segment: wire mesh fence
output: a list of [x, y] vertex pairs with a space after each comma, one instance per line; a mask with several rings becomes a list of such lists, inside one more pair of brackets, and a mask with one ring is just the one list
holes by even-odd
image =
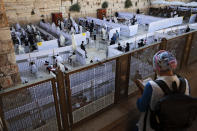
[[49, 128], [52, 131], [54, 131], [58, 129], [57, 125], [56, 114], [54, 99], [53, 92], [52, 88], [56, 88], [57, 87], [52, 87], [52, 82], [53, 81], [49, 80], [39, 84], [35, 84], [27, 88], [21, 88], [20, 90], [14, 91], [8, 94], [6, 94], [1, 96], [1, 105], [3, 112], [4, 118], [8, 127], [8, 130], [11, 131], [33, 130], [41, 130]]
[[140, 50], [137, 51], [132, 53], [131, 56], [130, 68], [130, 72], [129, 85], [128, 94], [130, 94], [138, 90], [137, 87], [134, 82], [137, 79], [144, 79], [148, 77], [153, 77], [154, 75], [154, 73], [152, 63], [152, 59], [155, 53], [159, 51], [159, 44], [156, 44], [152, 45], [147, 48]]
[[70, 75], [69, 78], [70, 80], [71, 98], [73, 121], [75, 123], [91, 115], [92, 114], [97, 112], [114, 103], [115, 82], [116, 61], [114, 59], [113, 61], [107, 62], [92, 68], [75, 73]]
[[197, 61], [197, 33], [196, 31], [193, 35], [193, 38], [190, 52], [188, 64], [191, 64]]
[[167, 41], [167, 46], [166, 50], [172, 53], [176, 58], [178, 63], [177, 70], [180, 69], [181, 65], [181, 62], [183, 57], [185, 45], [187, 42], [187, 37], [186, 35], [182, 35], [184, 36], [174, 38]]

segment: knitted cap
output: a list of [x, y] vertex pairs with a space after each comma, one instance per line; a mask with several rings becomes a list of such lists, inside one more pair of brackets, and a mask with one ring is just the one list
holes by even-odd
[[176, 58], [172, 55], [173, 54], [169, 52], [164, 50], [161, 50], [155, 54], [153, 58], [153, 67], [155, 71], [163, 72], [176, 69], [177, 65], [177, 61]]

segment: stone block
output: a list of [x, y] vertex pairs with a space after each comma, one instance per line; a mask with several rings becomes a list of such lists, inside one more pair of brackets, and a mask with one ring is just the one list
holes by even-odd
[[11, 65], [3, 66], [0, 67], [0, 73], [3, 73], [5, 75], [3, 76], [11, 75], [17, 73], [18, 73], [18, 67], [15, 63], [15, 65]]
[[16, 60], [15, 53], [13, 52], [9, 54], [7, 54], [8, 63], [9, 62], [11, 64], [16, 64]]
[[8, 65], [8, 64], [7, 60], [8, 62], [7, 54], [1, 54], [0, 57], [0, 66], [4, 66]]
[[11, 53], [9, 52], [14, 52], [14, 47], [11, 39], [9, 40], [3, 40], [5, 41], [1, 40], [0, 41], [0, 54]]
[[0, 28], [0, 40], [10, 40], [11, 39], [11, 35], [10, 32], [9, 27], [3, 27], [5, 28]]
[[12, 74], [11, 76], [12, 82], [15, 84], [13, 85], [20, 84], [21, 83], [20, 74], [18, 73], [14, 73], [16, 74]]
[[4, 88], [8, 88], [12, 86], [13, 84], [13, 82], [11, 76], [7, 76], [5, 77], [0, 77], [0, 87]]

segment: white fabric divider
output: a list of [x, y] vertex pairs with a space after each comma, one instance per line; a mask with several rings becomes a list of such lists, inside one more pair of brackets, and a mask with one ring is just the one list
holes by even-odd
[[178, 29], [186, 29], [187, 27], [187, 25], [182, 25], [184, 26], [178, 26]]
[[132, 36], [136, 34], [137, 34], [138, 29], [138, 25], [129, 26], [121, 24], [114, 23], [106, 21], [91, 17], [86, 17], [88, 21], [92, 22], [91, 21], [93, 20], [97, 25], [104, 26], [106, 25], [108, 28], [118, 28], [119, 26], [120, 30], [120, 35], [127, 36]]
[[58, 48], [58, 43], [57, 39], [53, 40], [41, 42], [38, 42], [37, 45], [39, 51], [46, 50], [48, 50]]
[[170, 18], [154, 22], [150, 23], [149, 26], [148, 32], [154, 32], [161, 29], [166, 28], [173, 26], [182, 24], [183, 20], [183, 17], [178, 17], [176, 18]]
[[61, 33], [63, 35], [68, 42], [66, 43], [71, 44], [71, 34], [70, 36], [67, 32], [66, 34], [65, 32], [60, 30], [56, 28], [56, 26], [52, 24], [51, 26], [49, 23], [46, 23], [40, 22], [40, 27], [41, 27], [48, 31], [49, 32], [53, 33], [60, 37]]
[[126, 27], [122, 27], [121, 30], [121, 34], [128, 37], [131, 36], [133, 36], [137, 34], [138, 30], [138, 24], [136, 25]]
[[190, 28], [195, 29], [197, 29], [197, 23], [192, 23], [194, 24], [190, 24]]
[[141, 24], [149, 24], [153, 22], [165, 19], [166, 18], [155, 17], [141, 14], [137, 14], [125, 12], [118, 12], [120, 18], [123, 18], [128, 20], [133, 18], [134, 14], [136, 16], [137, 20], [138, 23]]
[[84, 45], [88, 44], [87, 43], [87, 42], [86, 38], [88, 37], [88, 34], [87, 33], [84, 33], [80, 34], [75, 34], [75, 38], [77, 46], [80, 46], [82, 42], [83, 41], [84, 41]]
[[194, 23], [196, 19], [197, 14], [193, 14], [190, 16], [189, 23]]
[[116, 56], [122, 54], [124, 53], [120, 51], [119, 51], [116, 49], [112, 48], [108, 48], [108, 57], [111, 57]]
[[79, 32], [78, 25], [72, 17], [70, 17], [70, 18], [72, 22], [73, 27], [74, 26], [76, 32], [78, 33]]
[[120, 36], [120, 28], [112, 28], [109, 32], [109, 40], [111, 40], [111, 37], [112, 39], [114, 32], [115, 34], [117, 30]]
[[77, 48], [76, 51], [76, 61], [78, 61], [81, 65], [85, 65], [86, 64], [85, 51], [80, 48]]
[[40, 51], [38, 52], [34, 52], [27, 54], [16, 55], [16, 61], [25, 60], [38, 57], [46, 56], [50, 56], [63, 52], [72, 51], [72, 47], [71, 46], [67, 46], [65, 47], [57, 48], [53, 49]]

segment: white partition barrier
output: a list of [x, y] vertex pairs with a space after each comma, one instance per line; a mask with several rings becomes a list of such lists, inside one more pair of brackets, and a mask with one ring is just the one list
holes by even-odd
[[148, 32], [154, 32], [158, 30], [159, 30], [173, 26], [182, 24], [183, 21], [183, 17], [178, 17], [176, 18], [171, 18], [158, 21], [150, 23], [149, 26]]
[[132, 25], [134, 26], [122, 27], [121, 30], [121, 34], [128, 37], [131, 36], [133, 36], [137, 34], [138, 30], [138, 25]]
[[77, 48], [76, 51], [76, 61], [80, 63], [81, 65], [85, 65], [86, 63], [85, 51], [80, 48]]
[[72, 22], [73, 27], [74, 26], [76, 33], [79, 33], [78, 25], [72, 17], [70, 17], [70, 18]]
[[194, 23], [196, 19], [197, 14], [193, 14], [190, 16], [189, 23]]
[[123, 54], [123, 52], [116, 50], [118, 49], [108, 47], [108, 57], [113, 57], [118, 55]]
[[88, 37], [88, 33], [84, 33], [80, 34], [75, 34], [75, 39], [77, 46], [79, 46], [83, 43], [81, 42], [84, 41], [84, 45], [87, 44], [87, 40], [86, 40]]
[[[127, 37], [130, 36], [136, 35], [138, 30], [138, 25], [129, 26], [121, 24], [114, 23], [106, 21], [91, 17], [86, 17], [89, 22], [91, 22], [93, 20], [95, 24], [96, 22], [96, 24], [101, 26], [105, 26], [105, 25], [110, 28], [120, 28], [120, 35], [127, 36]], [[80, 20], [82, 20], [81, 18]]]
[[120, 35], [120, 28], [112, 28], [109, 32], [109, 40], [111, 40], [111, 37], [112, 39], [114, 32], [115, 34], [117, 30]]
[[123, 18], [129, 20], [133, 18], [134, 16], [135, 15], [137, 19], [137, 22], [140, 24], [149, 24], [153, 22], [165, 19], [166, 18], [155, 17], [141, 14], [137, 14], [125, 12], [118, 12], [120, 18]]
[[47, 56], [52, 56], [58, 54], [62, 52], [65, 52], [72, 51], [72, 47], [71, 46], [67, 46], [65, 47], [57, 48], [53, 49], [40, 51], [38, 52], [34, 52], [26, 54], [16, 55], [16, 61], [26, 60], [29, 59], [38, 57]]
[[58, 43], [57, 39], [53, 40], [41, 42], [38, 42], [37, 45], [39, 51], [46, 50], [48, 50], [58, 48]]
[[71, 35], [69, 35], [69, 34], [64, 32], [64, 31], [59, 30], [59, 27], [58, 30], [54, 24], [54, 26], [48, 23], [39, 22], [41, 23], [39, 24], [40, 26], [41, 27], [49, 32], [50, 32], [60, 37], [61, 34], [64, 36], [67, 41], [66, 43], [69, 44], [71, 44]]
[[190, 28], [193, 29], [197, 30], [197, 23], [192, 23], [194, 24], [190, 24]]

